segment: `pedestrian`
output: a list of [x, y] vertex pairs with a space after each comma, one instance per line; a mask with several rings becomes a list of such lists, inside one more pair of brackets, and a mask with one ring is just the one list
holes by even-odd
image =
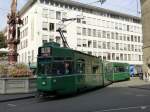
[[142, 80], [143, 74], [141, 73], [139, 73], [139, 79]]

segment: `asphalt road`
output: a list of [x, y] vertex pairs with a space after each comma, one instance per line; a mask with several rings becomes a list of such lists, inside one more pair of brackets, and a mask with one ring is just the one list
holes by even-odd
[[150, 90], [135, 88], [124, 87], [120, 88], [110, 88], [106, 87], [108, 88], [104, 88], [92, 91], [83, 94], [75, 95], [77, 96], [72, 96], [65, 98], [51, 99], [43, 100], [34, 98], [22, 100], [6, 102], [4, 103], [0, 103], [0, 112], [150, 112]]

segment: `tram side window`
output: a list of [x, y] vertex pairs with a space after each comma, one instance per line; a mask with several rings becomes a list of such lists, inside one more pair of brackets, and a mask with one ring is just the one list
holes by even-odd
[[93, 69], [93, 74], [97, 74], [99, 69], [99, 67], [97, 66], [93, 66], [92, 71]]
[[76, 64], [77, 68], [77, 73], [84, 74], [85, 72], [85, 63], [83, 62], [77, 62], [77, 66]]
[[115, 73], [120, 72], [127, 72], [128, 71], [127, 67], [116, 67], [114, 68], [114, 72], [117, 72]]
[[73, 73], [72, 72], [72, 66], [71, 62], [54, 62], [53, 65], [53, 69], [52, 70], [53, 74], [60, 75], [64, 75], [65, 73], [65, 75]]

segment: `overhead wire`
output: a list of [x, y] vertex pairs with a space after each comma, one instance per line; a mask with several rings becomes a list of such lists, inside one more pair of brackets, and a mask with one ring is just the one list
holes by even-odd
[[[130, 3], [130, 7], [132, 3], [133, 5], [136, 1], [136, 6], [135, 6], [136, 8], [134, 9], [128, 8], [124, 6], [121, 6], [117, 4], [116, 5], [114, 4], [109, 4], [109, 6], [114, 7], [118, 7], [122, 10], [130, 11], [130, 12], [138, 14], [141, 12], [137, 10], [139, 10], [140, 9], [136, 9], [140, 7], [138, 7], [137, 8], [137, 4], [139, 6], [139, 3], [137, 0], [131, 0], [128, 4]], [[101, 7], [98, 5], [93, 5], [96, 6]], [[102, 7], [105, 8], [107, 7]], [[113, 3], [115, 3], [114, 1]], [[116, 10], [115, 8], [114, 10]], [[107, 3], [107, 0], [106, 1]], [[93, 3], [94, 3], [94, 2], [93, 1]], [[101, 4], [101, 6], [102, 6], [102, 5]]]

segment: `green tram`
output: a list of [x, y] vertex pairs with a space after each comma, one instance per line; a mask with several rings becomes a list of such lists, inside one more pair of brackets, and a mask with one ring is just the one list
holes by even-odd
[[130, 79], [129, 68], [129, 64], [125, 63], [118, 63], [114, 62], [110, 62], [106, 64], [106, 71], [110, 72], [112, 75], [108, 75], [110, 76], [109, 79], [110, 81], [114, 82], [128, 80]]
[[90, 55], [77, 51], [67, 48], [59, 47], [61, 46], [57, 43], [52, 42], [50, 43], [45, 43], [41, 48], [40, 46], [38, 50], [37, 69], [37, 75], [38, 73], [37, 82], [37, 89], [40, 95], [53, 95], [64, 94], [75, 93], [81, 91], [98, 87], [102, 87], [112, 83], [111, 79], [110, 81], [111, 73], [107, 73], [105, 64], [102, 62], [100, 58]]

